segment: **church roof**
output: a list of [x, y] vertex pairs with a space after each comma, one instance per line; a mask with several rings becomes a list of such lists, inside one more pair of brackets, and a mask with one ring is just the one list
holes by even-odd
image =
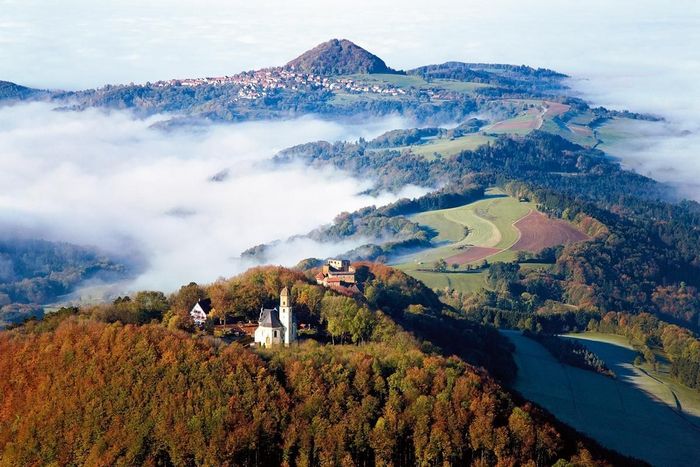
[[258, 322], [260, 327], [283, 328], [283, 326], [279, 320], [279, 314], [277, 308], [270, 309], [266, 309], [262, 308], [260, 314]]
[[284, 287], [281, 292], [280, 295], [283, 296], [287, 296], [289, 295], [289, 291], [287, 287]]

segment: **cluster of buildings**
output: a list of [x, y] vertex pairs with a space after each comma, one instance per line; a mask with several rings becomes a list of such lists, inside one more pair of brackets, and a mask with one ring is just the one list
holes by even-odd
[[194, 87], [204, 85], [225, 85], [230, 84], [240, 86], [238, 97], [244, 99], [257, 99], [265, 97], [272, 91], [278, 89], [287, 89], [296, 90], [304, 88], [319, 89], [323, 88], [334, 92], [343, 91], [353, 93], [374, 93], [397, 96], [406, 94], [406, 91], [389, 84], [370, 84], [359, 82], [350, 78], [331, 78], [313, 74], [299, 72], [285, 68], [269, 68], [256, 71], [246, 72], [231, 76], [179, 79], [174, 79], [154, 82], [151, 86], [158, 87], [179, 86]]
[[356, 271], [354, 267], [350, 265], [350, 261], [342, 259], [329, 259], [322, 269], [315, 277], [317, 284], [325, 287], [330, 288], [342, 293], [352, 295], [360, 292], [356, 279]]
[[[280, 291], [279, 306], [271, 309], [261, 308], [257, 323], [235, 323], [226, 327], [237, 335], [242, 336], [248, 335], [253, 338], [254, 345], [265, 347], [280, 345], [288, 346], [297, 341], [297, 334], [298, 324], [294, 315], [289, 289], [285, 287]], [[356, 270], [347, 259], [330, 259], [323, 265], [322, 269], [315, 277], [317, 284], [347, 295], [352, 295], [360, 293], [356, 278]], [[202, 327], [213, 312], [211, 299], [199, 299], [190, 310], [190, 315], [197, 326]]]
[[[254, 344], [264, 347], [270, 347], [276, 345], [283, 345], [288, 346], [297, 341], [297, 323], [293, 311], [289, 290], [286, 286], [280, 293], [280, 300], [279, 307], [270, 309], [261, 308], [257, 325], [250, 323], [235, 323], [228, 328], [237, 334], [253, 336]], [[197, 326], [202, 327], [213, 310], [210, 299], [202, 299], [197, 302], [190, 311], [190, 315]]]

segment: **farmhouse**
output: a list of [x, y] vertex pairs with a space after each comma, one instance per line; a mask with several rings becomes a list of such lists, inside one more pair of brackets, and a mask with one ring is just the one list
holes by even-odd
[[257, 327], [254, 334], [254, 342], [259, 345], [265, 347], [271, 347], [274, 345], [283, 345], [287, 346], [296, 341], [297, 335], [296, 321], [294, 317], [289, 295], [289, 291], [286, 286], [281, 292], [279, 309], [275, 308], [271, 309], [262, 308], [260, 314]]
[[211, 300], [207, 298], [198, 300], [196, 304], [191, 308], [190, 315], [193, 319], [194, 323], [198, 326], [203, 326], [212, 310]]
[[322, 285], [325, 287], [349, 287], [356, 283], [355, 274], [355, 268], [351, 266], [349, 260], [341, 259], [329, 259], [320, 272], [315, 276], [318, 285]]

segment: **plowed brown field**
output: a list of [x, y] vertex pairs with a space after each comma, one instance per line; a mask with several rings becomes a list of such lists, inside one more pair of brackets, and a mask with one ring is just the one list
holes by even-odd
[[466, 264], [471, 262], [480, 260], [499, 252], [502, 250], [496, 248], [480, 247], [473, 246], [458, 254], [449, 257], [444, 260], [449, 264]]
[[513, 245], [511, 249], [516, 250], [523, 250], [533, 252], [538, 252], [547, 247], [576, 242], [589, 239], [588, 236], [571, 225], [564, 221], [549, 218], [541, 213], [534, 211], [518, 221], [514, 225], [521, 233], [519, 240]]

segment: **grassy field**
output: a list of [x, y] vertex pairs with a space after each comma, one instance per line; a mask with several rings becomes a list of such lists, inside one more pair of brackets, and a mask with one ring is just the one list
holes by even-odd
[[[542, 245], [566, 243], [573, 238], [566, 229], [575, 230], [568, 224], [562, 226], [563, 221], [552, 220], [542, 216], [545, 223], [517, 222], [529, 215], [525, 220], [530, 219], [536, 209], [535, 203], [520, 201], [507, 195], [497, 187], [487, 190], [485, 198], [460, 207], [424, 212], [411, 216], [411, 220], [434, 231], [436, 235], [432, 240], [433, 247], [396, 258], [391, 262], [395, 267], [420, 280], [433, 289], [442, 289], [446, 287], [465, 293], [473, 292], [485, 287], [485, 272], [477, 269], [486, 259], [489, 263], [516, 261], [519, 248], [527, 249], [527, 243], [519, 240], [532, 239], [533, 234], [539, 235]], [[435, 263], [444, 259], [449, 267], [446, 272], [434, 271]], [[545, 268], [551, 265], [532, 263], [522, 263], [521, 269]], [[543, 225], [547, 228], [551, 223], [552, 231], [542, 231]]]
[[[700, 392], [684, 386], [671, 378], [669, 369], [669, 365], [659, 364], [657, 371], [648, 364], [644, 364], [637, 368], [636, 377], [636, 383], [672, 408], [683, 414], [688, 414], [700, 418]], [[611, 344], [634, 350], [634, 345], [630, 343], [626, 337], [612, 334], [593, 332], [588, 332], [577, 334], [570, 334], [565, 337], [576, 338], [597, 353], [602, 349], [595, 350], [603, 344]], [[658, 350], [657, 361], [668, 361], [666, 356]], [[605, 351], [604, 345], [602, 351]]]
[[682, 416], [655, 393], [669, 389], [631, 364], [636, 354], [618, 340], [618, 336], [606, 336], [583, 334], [575, 337], [590, 339], [585, 344], [598, 354], [616, 374], [617, 378], [610, 378], [588, 371], [560, 364], [538, 343], [521, 335], [519, 331], [503, 331], [515, 346], [515, 360], [519, 370], [514, 389], [553, 413], [557, 418], [596, 439], [604, 445], [625, 454], [640, 458], [654, 465], [673, 466], [692, 465], [700, 456], [700, 418], [690, 412]]
[[[469, 246], [487, 247], [505, 250], [488, 257], [488, 261], [512, 261], [517, 253], [506, 250], [518, 240], [519, 232], [512, 224], [536, 207], [531, 203], [521, 202], [504, 194], [499, 189], [491, 189], [487, 192], [488, 198], [456, 208], [426, 212], [411, 217], [413, 221], [433, 229], [439, 234], [432, 240], [437, 247], [399, 258], [395, 262], [397, 267], [422, 281], [431, 288], [440, 289], [448, 287], [464, 292], [472, 292], [485, 286], [484, 273], [465, 272], [463, 267], [458, 272], [440, 273], [424, 270], [430, 269], [435, 261], [448, 258], [461, 253]], [[480, 258], [470, 264], [477, 265], [484, 261]]]
[[527, 134], [541, 126], [541, 112], [534, 111], [530, 110], [510, 119], [505, 120], [494, 123], [483, 128], [482, 131], [491, 134], [514, 134], [523, 135]]
[[583, 146], [587, 146], [591, 147], [595, 145], [597, 141], [592, 132], [588, 135], [575, 132], [570, 128], [557, 120], [545, 120], [541, 128], [544, 131], [558, 135], [570, 141]]
[[400, 147], [395, 149], [409, 149], [415, 154], [424, 156], [429, 159], [433, 159], [438, 153], [444, 157], [451, 157], [456, 155], [465, 150], [471, 150], [495, 140], [497, 138], [479, 133], [475, 133], [452, 139], [443, 138], [432, 140], [428, 143], [417, 145]]
[[587, 110], [583, 112], [580, 112], [576, 115], [568, 119], [567, 122], [568, 123], [580, 125], [589, 125], [596, 117], [591, 110]]
[[435, 88], [470, 94], [478, 89], [491, 86], [487, 84], [444, 79], [436, 79], [429, 82], [418, 76], [412, 75], [384, 74], [362, 74], [360, 75], [352, 75], [344, 76], [359, 83], [376, 84], [389, 84], [399, 88], [407, 89], [409, 88], [422, 89]]
[[596, 134], [600, 142], [599, 148], [606, 151], [613, 148], [617, 144], [643, 136], [650, 130], [654, 130], [658, 122], [648, 122], [622, 118], [615, 118], [604, 123], [596, 129]]
[[417, 279], [421, 281], [429, 287], [435, 290], [443, 290], [446, 288], [453, 289], [465, 293], [473, 293], [484, 288], [488, 288], [485, 280], [487, 272], [481, 271], [454, 273], [439, 273], [420, 271], [415, 269], [409, 270], [402, 268], [406, 272]]

